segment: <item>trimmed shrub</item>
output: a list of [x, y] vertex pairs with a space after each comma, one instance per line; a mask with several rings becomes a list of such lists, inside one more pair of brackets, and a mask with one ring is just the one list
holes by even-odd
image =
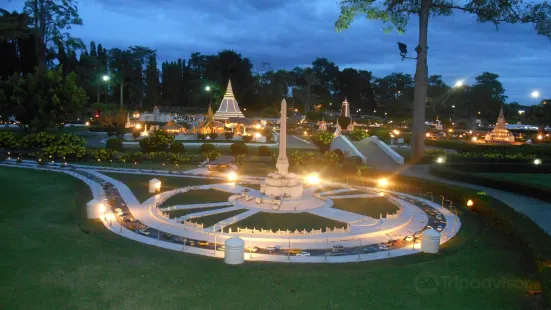
[[252, 135], [246, 135], [242, 137], [244, 142], [246, 143], [250, 143], [252, 141], [253, 137]]
[[14, 134], [11, 132], [0, 132], [0, 148], [5, 148], [12, 149], [17, 148], [18, 141]]
[[323, 132], [317, 132], [312, 135], [312, 140], [315, 145], [320, 149], [320, 151], [324, 152], [328, 150], [334, 137], [333, 133], [325, 131], [321, 131]]
[[143, 152], [155, 152], [166, 151], [171, 144], [172, 144], [174, 140], [174, 136], [171, 135], [163, 131], [154, 131], [149, 137], [144, 139], [140, 140], [140, 146]]
[[123, 150], [123, 142], [121, 139], [115, 138], [111, 138], [106, 141], [106, 148], [112, 150], [120, 152], [124, 151]]
[[175, 153], [183, 153], [185, 152], [185, 148], [183, 144], [182, 143], [177, 141], [178, 142], [173, 142], [170, 147], [170, 152]]
[[273, 141], [273, 131], [271, 127], [265, 127], [263, 131], [263, 135], [266, 139], [266, 143], [269, 143]]
[[208, 134], [208, 135], [211, 140], [215, 140], [218, 136], [219, 135], [215, 132], [212, 132]]
[[353, 141], [360, 141], [364, 139], [369, 137], [369, 134], [364, 129], [360, 128], [355, 128], [354, 130], [350, 132], [350, 136]]
[[224, 135], [226, 139], [226, 140], [230, 140], [234, 137], [234, 133], [232, 132], [225, 132]]
[[216, 148], [213, 144], [207, 143], [205, 143], [200, 146], [200, 152], [203, 153], [216, 150]]
[[206, 138], [206, 134], [198, 133], [197, 136], [198, 139], [204, 141]]
[[332, 151], [338, 158], [339, 163], [342, 163], [345, 157], [345, 154], [341, 151], [343, 150], [337, 149], [336, 149]]
[[273, 154], [267, 146], [260, 146], [258, 150], [258, 155], [261, 156], [270, 156]]
[[247, 145], [243, 142], [236, 142], [231, 145], [231, 151], [233, 156], [237, 156], [243, 154], [248, 154], [248, 149]]
[[214, 160], [220, 157], [221, 155], [218, 151], [214, 150], [210, 150], [206, 152], [201, 153], [203, 154], [202, 155], [210, 160]]

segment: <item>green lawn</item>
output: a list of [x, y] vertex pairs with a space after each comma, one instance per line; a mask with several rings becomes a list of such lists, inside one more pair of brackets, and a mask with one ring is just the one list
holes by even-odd
[[335, 199], [333, 200], [334, 208], [343, 210], [364, 215], [374, 218], [379, 218], [381, 214], [392, 214], [396, 212], [398, 208], [393, 204], [388, 201], [385, 197], [378, 197], [374, 198], [351, 198]]
[[85, 165], [97, 166], [102, 167], [125, 168], [133, 169], [152, 170], [180, 171], [184, 171], [193, 169], [197, 168], [197, 164], [180, 164], [176, 165], [172, 163], [165, 163], [163, 166], [163, 163], [154, 163], [142, 162], [137, 164], [131, 163], [109, 162], [100, 162], [92, 160], [88, 161], [77, 162], [78, 164]]
[[155, 194], [148, 193], [149, 185], [149, 181], [154, 178], [155, 178], [161, 181], [161, 192], [172, 190], [178, 188], [187, 186], [202, 185], [218, 183], [223, 183], [222, 180], [198, 178], [174, 177], [137, 174], [113, 173], [106, 173], [104, 174], [123, 183], [128, 186], [138, 200], [142, 202]]
[[183, 216], [189, 214], [194, 213], [207, 211], [225, 208], [226, 208], [231, 206], [221, 206], [217, 207], [201, 208], [186, 209], [171, 211], [167, 211], [168, 215], [169, 213], [170, 218], [174, 218]]
[[185, 193], [177, 194], [167, 199], [161, 206], [162, 207], [172, 206], [176, 205], [195, 204], [204, 203], [223, 202], [227, 202], [229, 197], [233, 194], [230, 193], [212, 189], [207, 190], [201, 190], [189, 191]]
[[528, 174], [506, 173], [481, 173], [479, 174], [473, 174], [474, 177], [478, 175], [490, 178], [495, 179], [503, 180], [515, 183], [522, 183], [532, 185], [539, 187], [551, 188], [551, 174]]
[[232, 217], [248, 211], [247, 209], [240, 209], [238, 210], [237, 210], [221, 213], [205, 216], [191, 219], [190, 221], [197, 223], [202, 224], [204, 228], [212, 226], [217, 223], [221, 221]]
[[[525, 309], [529, 304], [529, 297], [524, 294], [533, 284], [529, 259], [524, 252], [506, 237], [496, 233], [496, 229], [482, 222], [478, 216], [466, 214], [460, 234], [446, 245], [438, 255], [421, 254], [363, 263], [335, 264], [296, 264], [249, 262], [239, 266], [225, 265], [222, 260], [161, 249], [131, 241], [107, 231], [98, 221], [87, 220], [85, 216], [85, 204], [92, 196], [85, 184], [64, 174], [0, 167], [0, 194], [3, 200], [0, 210], [2, 237], [0, 241], [0, 308], [11, 309], [245, 309], [257, 308], [290, 309]], [[438, 281], [434, 293], [417, 289], [422, 275]], [[491, 287], [475, 285], [494, 280], [497, 285]], [[474, 283], [465, 288], [464, 283]]]
[[237, 172], [239, 175], [250, 176], [267, 176], [268, 173], [276, 171], [275, 166], [275, 164], [252, 163], [244, 163], [246, 164], [239, 165], [239, 168]]
[[236, 231], [238, 227], [242, 228], [271, 229], [277, 231], [278, 229], [285, 230], [301, 230], [305, 229], [307, 230], [324, 228], [329, 227], [347, 227], [346, 223], [336, 221], [308, 213], [284, 214], [270, 213], [264, 212], [260, 212], [231, 225], [232, 231]]

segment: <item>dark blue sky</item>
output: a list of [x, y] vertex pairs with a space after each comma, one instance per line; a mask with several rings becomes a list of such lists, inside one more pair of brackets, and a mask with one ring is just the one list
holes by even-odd
[[[409, 45], [412, 53], [415, 45], [418, 29], [416, 16], [412, 19], [405, 34], [384, 34], [382, 23], [358, 18], [347, 31], [338, 34], [334, 30], [334, 23], [339, 13], [338, 0], [79, 0], [79, 12], [84, 22], [84, 26], [71, 29], [72, 34], [84, 40], [88, 44], [91, 39], [108, 48], [141, 45], [156, 49], [160, 61], [188, 57], [192, 52], [215, 53], [223, 49], [232, 49], [251, 59], [256, 67], [267, 61], [274, 69], [308, 65], [317, 57], [325, 57], [334, 62], [342, 69], [348, 67], [370, 70], [378, 77], [394, 72], [414, 73], [415, 61], [400, 61], [396, 44], [399, 40]], [[517, 101], [522, 104], [534, 104], [534, 100], [530, 98], [530, 91], [537, 90], [546, 98], [551, 97], [551, 42], [546, 38], [537, 35], [530, 25], [500, 25], [498, 32], [493, 24], [479, 24], [470, 16], [458, 13], [452, 17], [431, 18], [429, 33], [429, 74], [440, 74], [448, 84], [452, 84], [458, 79], [465, 79], [467, 84], [473, 83], [475, 76], [485, 71], [499, 74], [510, 101]], [[24, 0], [14, 0], [3, 7], [20, 10]]]

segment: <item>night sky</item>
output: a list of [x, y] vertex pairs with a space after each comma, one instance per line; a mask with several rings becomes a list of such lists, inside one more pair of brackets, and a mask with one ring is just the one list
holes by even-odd
[[[338, 0], [113, 0], [79, 0], [79, 13], [85, 25], [71, 29], [72, 35], [82, 38], [87, 45], [92, 39], [107, 48], [125, 48], [132, 45], [148, 46], [156, 50], [160, 61], [182, 58], [187, 59], [192, 52], [211, 54], [224, 49], [234, 50], [249, 58], [255, 66], [260, 67], [262, 63], [269, 63], [273, 69], [290, 69], [295, 66], [307, 66], [317, 57], [324, 57], [334, 62], [342, 69], [349, 67], [370, 70], [376, 77], [395, 72], [415, 73], [415, 60], [401, 62], [396, 42], [400, 41], [409, 45], [410, 56], [414, 56], [418, 19], [414, 15], [405, 34], [384, 34], [382, 23], [358, 18], [346, 32], [335, 33], [334, 23], [339, 13]], [[493, 24], [477, 24], [474, 18], [460, 13], [450, 17], [432, 18], [429, 23], [429, 74], [440, 74], [448, 84], [452, 84], [458, 79], [465, 79], [467, 84], [473, 83], [475, 76], [485, 71], [497, 73], [507, 92], [509, 102], [516, 101], [522, 104], [532, 104], [536, 102], [529, 97], [532, 90], [537, 90], [546, 98], [551, 97], [551, 77], [548, 70], [551, 66], [551, 42], [547, 38], [537, 35], [530, 25], [501, 25], [497, 31]], [[3, 8], [21, 10], [23, 0], [13, 0]]]

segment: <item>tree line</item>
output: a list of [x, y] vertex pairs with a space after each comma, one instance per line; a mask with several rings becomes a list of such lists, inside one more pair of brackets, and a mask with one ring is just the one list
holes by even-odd
[[[38, 0], [26, 0], [24, 12], [0, 11], [0, 44], [0, 111], [4, 117], [14, 115], [22, 122], [42, 127], [63, 122], [75, 117], [85, 108], [96, 108], [104, 104], [121, 105], [127, 109], [152, 110], [155, 105], [168, 109], [205, 110], [210, 103], [216, 106], [224, 94], [228, 79], [232, 80], [234, 93], [241, 107], [249, 112], [261, 112], [266, 115], [275, 114], [282, 98], [287, 98], [290, 105], [319, 119], [324, 111], [338, 112], [345, 97], [350, 102], [351, 113], [396, 118], [409, 118], [413, 113], [414, 91], [414, 79], [410, 74], [392, 73], [383, 77], [375, 77], [370, 71], [351, 68], [341, 68], [326, 58], [316, 58], [310, 66], [288, 70], [274, 69], [266, 63], [256, 69], [250, 60], [234, 51], [224, 50], [214, 55], [194, 53], [187, 58], [158, 63], [155, 50], [141, 46], [107, 49], [93, 41], [86, 45], [80, 40], [69, 35], [70, 27], [82, 24], [74, 1]], [[458, 118], [495, 120], [498, 110], [508, 101], [497, 74], [484, 72], [476, 77], [473, 84], [457, 87], [445, 84], [441, 75], [429, 75], [425, 111], [429, 118], [454, 119]], [[543, 99], [538, 106], [531, 108], [514, 103], [506, 110], [525, 109], [523, 116], [539, 120], [551, 119], [551, 100]]]

